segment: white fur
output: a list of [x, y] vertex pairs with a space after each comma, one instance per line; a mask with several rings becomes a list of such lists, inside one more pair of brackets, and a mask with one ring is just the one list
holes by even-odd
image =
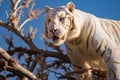
[[[120, 22], [118, 21], [104, 19], [98, 18], [91, 14], [83, 12], [79, 10], [75, 9], [75, 7], [73, 3], [69, 3], [65, 6], [61, 6], [57, 8], [53, 9], [48, 8], [46, 9], [47, 13], [45, 20], [45, 25], [44, 27], [45, 31], [45, 35], [48, 39], [52, 39], [56, 37], [53, 36], [56, 36], [60, 38], [54, 41], [53, 39], [53, 44], [55, 45], [59, 45], [63, 43], [65, 43], [67, 54], [71, 61], [74, 67], [74, 70], [80, 70], [74, 66], [74, 65], [79, 66], [81, 66], [85, 68], [92, 68], [105, 69], [106, 66], [108, 71], [109, 76], [113, 76], [108, 78], [111, 80], [116, 80], [120, 79], [120, 49]], [[54, 29], [55, 31], [54, 33], [50, 31], [50, 30]], [[116, 70], [112, 72], [109, 70], [114, 70], [114, 69]], [[91, 76], [90, 70], [88, 73]], [[79, 76], [78, 74], [77, 79], [79, 80]], [[108, 61], [106, 62], [104, 64], [104, 61]], [[112, 62], [114, 62], [115, 60], [116, 64]], [[63, 18], [62, 20], [59, 18]], [[80, 42], [78, 41], [83, 40]], [[99, 45], [100, 47], [100, 49], [99, 49]], [[104, 54], [101, 53], [105, 52], [104, 53]], [[76, 43], [79, 42], [78, 44]], [[101, 45], [102, 43], [102, 46], [100, 46]], [[97, 51], [98, 48], [99, 50]]]

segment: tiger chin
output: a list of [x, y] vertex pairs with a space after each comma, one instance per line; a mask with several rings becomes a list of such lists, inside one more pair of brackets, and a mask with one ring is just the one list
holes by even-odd
[[90, 79], [92, 76], [92, 72], [91, 68], [94, 69], [99, 69], [106, 70], [108, 74], [108, 79], [111, 80], [119, 80], [120, 78], [120, 21], [118, 21], [106, 19], [99, 18], [89, 13], [84, 12], [80, 10], [76, 9], [74, 3], [70, 2], [65, 6], [61, 6], [56, 8], [45, 7], [46, 17], [45, 16], [44, 27], [44, 33], [47, 38], [52, 41], [53, 44], [58, 46], [64, 43], [66, 48], [67, 54], [72, 64], [75, 71], [80, 71], [81, 69], [81, 67], [89, 70], [83, 75], [79, 74], [76, 74], [76, 79], [79, 80], [84, 80], [85, 78]]

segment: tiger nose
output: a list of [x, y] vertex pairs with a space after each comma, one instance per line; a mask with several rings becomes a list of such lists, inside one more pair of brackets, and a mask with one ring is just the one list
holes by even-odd
[[50, 32], [53, 33], [57, 31], [57, 29], [50, 29]]

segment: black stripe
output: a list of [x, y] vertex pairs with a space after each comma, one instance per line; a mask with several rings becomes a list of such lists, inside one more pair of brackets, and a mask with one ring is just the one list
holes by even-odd
[[92, 46], [94, 42], [93, 42], [96, 31], [96, 26], [93, 28], [95, 28], [94, 31], [92, 38], [92, 41], [91, 39], [92, 42]]
[[77, 45], [81, 43], [83, 41], [81, 40], [83, 39], [80, 38], [76, 39], [76, 41], [72, 42], [72, 45]]
[[116, 79], [116, 75], [113, 69], [111, 69], [111, 71], [114, 77], [114, 79]]
[[103, 40], [102, 40], [99, 46], [96, 51], [96, 53], [98, 53], [102, 46], [103, 42]]
[[73, 51], [71, 49], [67, 47], [67, 49], [71, 52]]
[[120, 31], [120, 26], [119, 28], [120, 22], [118, 26], [117, 24], [117, 30]]
[[[115, 23], [113, 23], [114, 25], [112, 25], [112, 28], [113, 28], [114, 32], [116, 34], [117, 37], [117, 40], [115, 39], [116, 42], [117, 44], [120, 44], [117, 42], [117, 40], [120, 42], [120, 39], [119, 39], [120, 36], [119, 35], [119, 32], [118, 32], [118, 26], [117, 27]], [[115, 26], [114, 25], [115, 25]]]
[[120, 42], [117, 36], [117, 39], [115, 39], [116, 44], [119, 45], [119, 41]]
[[105, 49], [101, 54], [101, 56], [102, 58], [105, 53], [107, 49], [106, 50], [107, 46], [106, 44]]
[[[101, 22], [102, 27], [101, 25], [102, 28], [108, 36], [112, 39], [110, 34], [109, 33], [108, 28], [106, 31], [106, 25], [108, 24], [105, 19], [104, 23], [105, 22], [104, 24]], [[103, 21], [103, 20], [102, 19], [102, 21]]]
[[105, 32], [109, 37], [109, 38], [113, 39], [112, 38], [108, 31], [104, 30]]
[[89, 47], [89, 39], [91, 35], [92, 31], [93, 26], [92, 28], [91, 26], [90, 33], [88, 35], [86, 43], [87, 43], [87, 50]]
[[104, 50], [101, 54], [102, 58], [104, 54], [105, 54], [106, 50]]
[[73, 51], [66, 45], [65, 45], [67, 49], [71, 52]]

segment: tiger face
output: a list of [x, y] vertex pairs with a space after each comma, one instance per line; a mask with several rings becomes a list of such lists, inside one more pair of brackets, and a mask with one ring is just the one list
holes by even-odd
[[68, 40], [72, 35], [70, 34], [70, 30], [74, 29], [73, 28], [73, 23], [74, 25], [73, 21], [73, 17], [72, 13], [74, 9], [74, 5], [72, 4], [68, 4], [65, 6], [63, 6], [52, 9], [48, 7], [45, 8], [46, 13], [47, 13], [45, 18], [44, 27], [45, 36], [49, 39], [51, 39], [54, 45], [59, 45]]

